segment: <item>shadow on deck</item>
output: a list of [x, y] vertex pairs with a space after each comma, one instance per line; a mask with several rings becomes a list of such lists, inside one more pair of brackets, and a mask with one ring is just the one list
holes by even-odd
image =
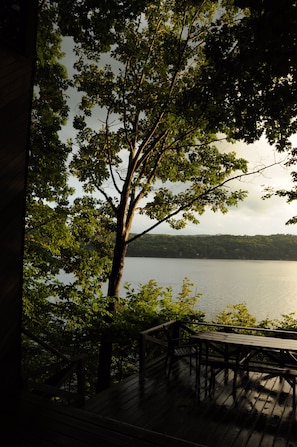
[[296, 416], [292, 404], [292, 389], [287, 382], [277, 377], [268, 378], [266, 374], [250, 373], [250, 377], [243, 376], [238, 386], [236, 404], [232, 396], [232, 380], [233, 374], [230, 370], [228, 383], [224, 385], [224, 372], [220, 373], [216, 378], [215, 395], [211, 398], [205, 391], [205, 383], [202, 382], [202, 388], [200, 399], [196, 399], [195, 388], [195, 374], [189, 375], [189, 367], [186, 360], [179, 360], [172, 371], [169, 382], [165, 377], [163, 365], [156, 366], [147, 370], [144, 378], [141, 382], [138, 375], [130, 378], [91, 399], [86, 405], [86, 409], [93, 413], [178, 438], [210, 447], [258, 447], [293, 447], [297, 446], [297, 429]]

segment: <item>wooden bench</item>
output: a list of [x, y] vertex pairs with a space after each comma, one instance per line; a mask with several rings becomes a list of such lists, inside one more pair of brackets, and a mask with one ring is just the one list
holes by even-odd
[[229, 369], [234, 371], [233, 386], [233, 396], [236, 401], [236, 388], [238, 373], [244, 372], [248, 375], [250, 371], [252, 372], [256, 372], [279, 377], [286, 380], [292, 388], [293, 394], [293, 408], [296, 409], [296, 385], [297, 369], [290, 366], [282, 367], [276, 364], [257, 361], [252, 361], [246, 362], [244, 358], [239, 362], [232, 358], [227, 361], [222, 357], [216, 356], [210, 356], [207, 358], [202, 358], [201, 362], [206, 368], [210, 366], [211, 372], [209, 390], [211, 394], [214, 390], [215, 382], [215, 377], [217, 373], [223, 370], [228, 371]]

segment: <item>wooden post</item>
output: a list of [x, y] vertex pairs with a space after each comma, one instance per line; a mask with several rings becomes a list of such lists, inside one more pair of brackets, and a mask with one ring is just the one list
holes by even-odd
[[85, 399], [85, 365], [86, 357], [85, 355], [81, 355], [77, 360], [77, 390], [79, 397], [80, 395], [80, 400], [79, 404], [83, 406]]
[[145, 335], [142, 333], [140, 333], [139, 338], [139, 377], [140, 381], [142, 381], [144, 377], [145, 367], [145, 350], [146, 346], [145, 339]]

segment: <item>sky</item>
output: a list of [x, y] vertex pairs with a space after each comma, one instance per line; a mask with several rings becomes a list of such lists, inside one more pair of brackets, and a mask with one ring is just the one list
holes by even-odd
[[[262, 172], [232, 183], [232, 187], [248, 190], [248, 197], [236, 207], [231, 208], [226, 215], [219, 212], [214, 213], [209, 210], [199, 217], [200, 225], [189, 224], [185, 229], [178, 231], [172, 230], [168, 224], [163, 224], [156, 228], [152, 233], [184, 235], [208, 234], [213, 235], [221, 234], [244, 235], [297, 234], [297, 225], [286, 225], [287, 221], [297, 214], [297, 201], [290, 204], [286, 203], [286, 198], [274, 197], [266, 200], [262, 199], [265, 187], [272, 187], [276, 189], [290, 189], [293, 185], [290, 174], [291, 168], [284, 168], [284, 154], [277, 154], [274, 149], [263, 139], [251, 145], [246, 145], [242, 143], [231, 144], [225, 143], [226, 146], [222, 146], [222, 150], [235, 151], [239, 157], [242, 157], [249, 161], [249, 170], [254, 171], [265, 166], [275, 163], [280, 163]], [[73, 138], [74, 134], [71, 124], [71, 117], [76, 114], [79, 99], [71, 94], [69, 99], [70, 111], [70, 118], [67, 125], [61, 133], [63, 139]], [[141, 233], [154, 223], [143, 216], [136, 216], [131, 231], [135, 233]], [[72, 45], [70, 41], [64, 40], [64, 50], [66, 54], [65, 62], [71, 77], [73, 64]], [[76, 180], [72, 179], [71, 184], [76, 190], [78, 195], [82, 195], [82, 188]], [[292, 142], [297, 145], [297, 136], [292, 138]]]

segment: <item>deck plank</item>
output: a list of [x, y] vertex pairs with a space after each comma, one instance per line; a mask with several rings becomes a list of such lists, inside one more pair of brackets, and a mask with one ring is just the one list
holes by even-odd
[[205, 384], [202, 377], [200, 401], [195, 398], [195, 375], [190, 376], [188, 366], [183, 359], [174, 367], [169, 383], [165, 377], [164, 372], [161, 367], [156, 367], [146, 374], [144, 382], [140, 385], [138, 376], [126, 383], [116, 385], [91, 399], [86, 405], [89, 411], [111, 417], [152, 430], [212, 447], [280, 447], [297, 446], [297, 433], [296, 416], [293, 411], [292, 402], [292, 389], [285, 381], [281, 381], [276, 377], [268, 377], [258, 372], [250, 373], [249, 378], [242, 384], [238, 383], [236, 404], [232, 396], [232, 384], [233, 372], [229, 371], [229, 380], [227, 385], [224, 384], [224, 372], [219, 373], [216, 380], [215, 394], [212, 399], [204, 393]]

